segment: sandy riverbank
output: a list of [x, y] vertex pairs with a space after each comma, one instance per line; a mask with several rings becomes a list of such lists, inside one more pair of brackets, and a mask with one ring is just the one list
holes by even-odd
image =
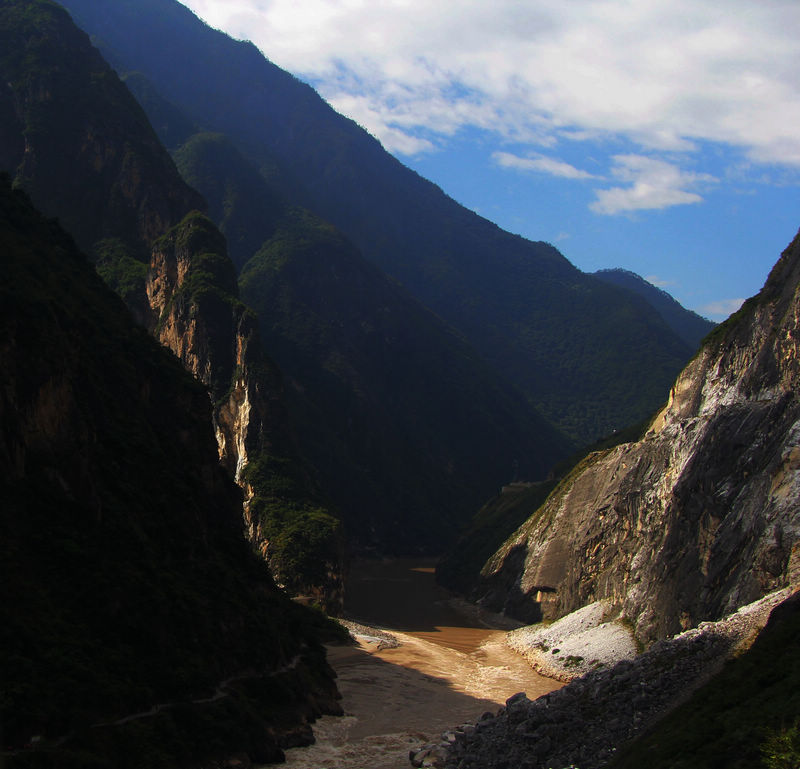
[[523, 658], [505, 644], [503, 631], [482, 630], [486, 639], [472, 651], [464, 652], [410, 634], [392, 631], [400, 645], [390, 648], [378, 638], [358, 635], [358, 646], [329, 648], [329, 660], [337, 672], [345, 716], [341, 718], [323, 718], [314, 727], [317, 744], [308, 748], [287, 751], [287, 768], [300, 769], [407, 769], [409, 750], [439, 738], [442, 732], [464, 722], [477, 720], [484, 711], [495, 712], [514, 692], [525, 691], [531, 699], [559, 687], [559, 683], [538, 675]]

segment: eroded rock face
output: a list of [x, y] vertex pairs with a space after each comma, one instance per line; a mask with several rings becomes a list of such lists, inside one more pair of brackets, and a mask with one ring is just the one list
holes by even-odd
[[180, 359], [184, 366], [209, 388], [214, 405], [214, 423], [221, 461], [237, 481], [247, 461], [248, 445], [264, 443], [261, 416], [268, 407], [257, 394], [258, 386], [250, 369], [252, 344], [259, 360], [263, 357], [257, 341], [257, 324], [253, 315], [239, 300], [235, 274], [227, 255], [224, 241], [210, 220], [195, 211], [154, 244], [146, 285], [147, 300], [151, 310], [150, 325], [152, 333]]
[[665, 406], [643, 440], [589, 456], [487, 563], [482, 571], [481, 602], [527, 621], [557, 618], [596, 600], [609, 600], [621, 608], [643, 642], [650, 642], [724, 614], [796, 579], [800, 573], [800, 409], [797, 392], [800, 303], [800, 238], [796, 238], [778, 262], [761, 292], [712, 336], [678, 379]]

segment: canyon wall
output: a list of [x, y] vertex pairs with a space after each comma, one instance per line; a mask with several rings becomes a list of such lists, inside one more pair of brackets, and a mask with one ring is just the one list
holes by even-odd
[[798, 399], [798, 339], [800, 335], [800, 236], [785, 250], [760, 293], [710, 335], [672, 388], [668, 402], [641, 441], [588, 455], [560, 484], [547, 500], [485, 564], [476, 596], [482, 604], [531, 622], [559, 617], [595, 600], [608, 599], [631, 621], [640, 640], [647, 643], [724, 614], [800, 577], [800, 403]]

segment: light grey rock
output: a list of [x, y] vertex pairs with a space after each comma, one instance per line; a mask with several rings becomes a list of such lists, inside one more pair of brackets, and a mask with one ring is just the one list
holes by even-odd
[[800, 573], [800, 240], [796, 238], [775, 266], [762, 292], [713, 335], [677, 379], [666, 405], [642, 440], [590, 455], [484, 566], [479, 594], [483, 607], [523, 617], [539, 612], [546, 619], [557, 619], [598, 601], [605, 602], [632, 622], [638, 640], [647, 645], [705, 621], [719, 618], [773, 590], [786, 586]]

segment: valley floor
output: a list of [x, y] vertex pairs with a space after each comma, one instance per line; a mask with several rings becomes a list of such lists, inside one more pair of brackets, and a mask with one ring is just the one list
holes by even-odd
[[[430, 565], [406, 560], [368, 565], [368, 570], [350, 576], [354, 594], [351, 614], [381, 619], [380, 626], [387, 629], [396, 643], [364, 626], [354, 628], [358, 645], [330, 647], [329, 660], [337, 673], [345, 717], [325, 717], [314, 725], [316, 745], [287, 751], [287, 768], [304, 769], [408, 769], [409, 752], [427, 743], [440, 741], [442, 733], [468, 721], [477, 721], [485, 711], [495, 712], [512, 695], [523, 690], [532, 699], [560, 687], [560, 683], [537, 674], [522, 656], [504, 644], [504, 631], [477, 627], [478, 621], [453, 611], [445, 592], [436, 587]], [[418, 622], [411, 622], [411, 603], [418, 605]], [[370, 609], [369, 595], [378, 600]]]
[[503, 641], [503, 631], [483, 631], [487, 639], [473, 651], [465, 652], [404, 633], [394, 633], [400, 645], [395, 648], [380, 648], [384, 642], [358, 635], [358, 647], [331, 647], [328, 657], [337, 673], [345, 717], [324, 717], [313, 727], [317, 742], [313, 747], [288, 750], [286, 767], [297, 769], [405, 769], [409, 766], [409, 751], [440, 739], [441, 733], [467, 721], [475, 722], [486, 711], [495, 712], [514, 692], [525, 691], [531, 700], [562, 685], [558, 682], [542, 677], [533, 671], [523, 657], [512, 650]]

